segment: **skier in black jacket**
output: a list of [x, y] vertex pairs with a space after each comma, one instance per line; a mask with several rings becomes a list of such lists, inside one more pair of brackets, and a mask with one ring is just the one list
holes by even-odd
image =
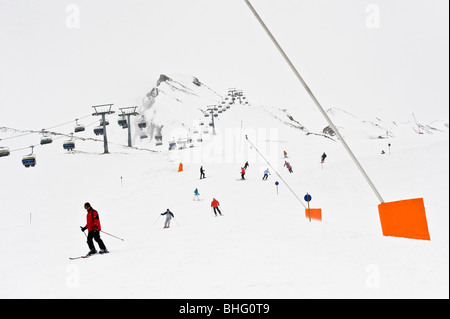
[[203, 168], [203, 166], [201, 166], [200, 169], [200, 179], [205, 178], [205, 172]]

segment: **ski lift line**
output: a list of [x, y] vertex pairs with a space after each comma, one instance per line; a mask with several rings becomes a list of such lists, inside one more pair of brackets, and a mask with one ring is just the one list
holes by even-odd
[[385, 203], [383, 199], [378, 191], [349, 147], [333, 123], [326, 113], [317, 99], [311, 90], [301, 76], [284, 51], [278, 43], [275, 38], [270, 31], [254, 8], [248, 0], [244, 0], [256, 18], [268, 35], [283, 57], [305, 89], [311, 98], [314, 102], [321, 113], [332, 128], [345, 148], [356, 165], [370, 186], [381, 203]]
[[291, 188], [288, 184], [282, 177], [275, 168], [271, 165], [269, 161], [266, 160], [266, 159], [259, 151], [254, 145], [248, 138], [246, 134], [245, 138], [250, 144], [258, 153], [262, 158], [271, 168], [278, 176], [284, 183], [293, 194], [298, 200], [305, 209], [307, 209], [307, 208], [303, 203], [303, 202]]
[[[0, 139], [1, 140], [7, 140], [20, 137], [29, 135], [37, 133], [34, 131], [29, 131], [31, 132], [16, 135]], [[74, 120], [67, 122], [56, 125], [51, 127], [45, 128], [40, 131], [38, 132], [41, 133], [42, 131], [42, 130], [46, 131], [52, 129], [72, 123], [77, 120]], [[91, 116], [91, 114], [90, 114], [77, 119], [83, 119], [89, 116]]]
[[[53, 135], [60, 135], [57, 137], [53, 138], [53, 142], [63, 138], [71, 137], [71, 135], [69, 134], [60, 133], [56, 132], [47, 132]], [[14, 137], [5, 138], [4, 140], [13, 138], [23, 136], [34, 134], [42, 134], [42, 130], [41, 131], [30, 131], [30, 132], [19, 135], [13, 136]], [[10, 150], [10, 152], [22, 151], [22, 150], [30, 148], [28, 147], [24, 147], [18, 149]], [[91, 123], [85, 126], [85, 127], [89, 127], [97, 123], [99, 121], [95, 121]], [[61, 125], [55, 126], [56, 127], [69, 124], [73, 122], [73, 121], [69, 122], [68, 122]], [[82, 140], [84, 139], [76, 136], [73, 136], [74, 139], [78, 139]], [[34, 144], [32, 146], [34, 147], [39, 146], [43, 146], [40, 144]], [[43, 129], [44, 131], [48, 131], [52, 128], [46, 128], [48, 129]]]

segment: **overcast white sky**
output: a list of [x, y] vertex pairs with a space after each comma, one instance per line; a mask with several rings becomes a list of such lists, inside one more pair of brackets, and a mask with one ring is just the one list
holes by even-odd
[[[153, 86], [161, 73], [191, 74], [223, 95], [230, 86], [243, 89], [251, 102], [274, 106], [297, 107], [312, 111], [315, 107], [243, 0], [0, 0], [0, 105], [2, 112], [0, 126], [34, 129], [41, 129], [91, 113], [94, 104], [113, 103], [115, 108], [141, 104], [142, 98]], [[254, 6], [325, 108], [336, 107], [345, 109], [360, 117], [377, 115], [407, 118], [414, 112], [418, 121], [448, 120], [449, 52], [449, 0], [251, 0]]]

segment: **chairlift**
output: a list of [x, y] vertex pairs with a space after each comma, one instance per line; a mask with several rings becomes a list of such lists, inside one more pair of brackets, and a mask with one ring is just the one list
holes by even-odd
[[201, 137], [200, 136], [197, 140], [197, 142], [201, 142], [200, 143], [203, 141]]
[[193, 134], [197, 134], [198, 133], [198, 129], [194, 129]]
[[140, 135], [140, 138], [143, 139], [148, 138], [148, 135], [144, 133]]
[[218, 114], [216, 113], [215, 112], [214, 117], [218, 117]]
[[22, 163], [26, 168], [33, 167], [36, 165], [36, 157], [33, 153], [33, 150], [34, 146], [31, 146], [31, 153], [27, 155], [23, 156], [22, 161]]
[[76, 119], [76, 125], [74, 129], [74, 131], [75, 133], [85, 131], [85, 126], [81, 124], [78, 123], [78, 119]]
[[95, 135], [103, 135], [104, 131], [103, 127], [101, 126], [97, 126], [99, 127], [95, 127], [93, 131], [94, 131]]
[[53, 141], [51, 137], [45, 134], [44, 130], [43, 128], [42, 133], [43, 135], [40, 140], [40, 144], [43, 145], [52, 143], [52, 141]]
[[[109, 125], [109, 121], [105, 119], [105, 120], [104, 124], [107, 125]], [[103, 126], [103, 120], [101, 120], [99, 125], [102, 126]]]
[[199, 123], [200, 126], [203, 126], [204, 124], [203, 120], [202, 122], [201, 120]]
[[209, 117], [210, 116], [209, 113], [205, 113], [204, 116], [205, 117]]
[[173, 150], [176, 146], [176, 145], [175, 141], [171, 141], [170, 143], [169, 141], [169, 150]]
[[53, 141], [51, 137], [47, 136], [43, 136], [42, 138], [41, 136], [40, 143], [42, 145], [53, 143], [51, 142]]
[[161, 146], [163, 144], [162, 141], [158, 141], [154, 144], [157, 146]]
[[209, 126], [211, 126], [212, 128], [213, 124], [212, 121], [211, 123], [210, 121]]
[[71, 151], [75, 149], [75, 141], [73, 139], [73, 134], [71, 134], [71, 139], [64, 142], [63, 144], [63, 148], [66, 150]]
[[155, 139], [158, 141], [162, 141], [162, 135], [155, 135]]
[[118, 125], [123, 126], [127, 124], [127, 120], [123, 118], [122, 118], [118, 120]]
[[72, 140], [70, 140], [63, 143], [63, 148], [66, 150], [71, 151], [75, 149], [75, 142]]
[[138, 127], [141, 128], [141, 129], [146, 127], [146, 123], [143, 119], [143, 121], [141, 121], [138, 123]]
[[222, 113], [223, 111], [222, 110], [218, 110], [218, 113]]
[[0, 150], [0, 157], [2, 157], [9, 156], [10, 154], [9, 148], [5, 147], [1, 147]]

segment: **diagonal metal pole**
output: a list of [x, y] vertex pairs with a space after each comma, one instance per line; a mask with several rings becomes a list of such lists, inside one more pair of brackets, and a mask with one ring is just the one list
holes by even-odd
[[249, 0], [244, 0], [248, 6], [268, 35], [283, 57], [305, 89], [318, 108], [321, 113], [332, 128], [345, 148], [356, 165], [378, 198], [381, 203], [385, 203], [383, 199], [378, 191], [349, 147], [333, 123], [326, 113], [317, 99], [311, 90], [301, 76], [284, 51], [278, 43], [275, 38], [265, 24], [250, 2]]

